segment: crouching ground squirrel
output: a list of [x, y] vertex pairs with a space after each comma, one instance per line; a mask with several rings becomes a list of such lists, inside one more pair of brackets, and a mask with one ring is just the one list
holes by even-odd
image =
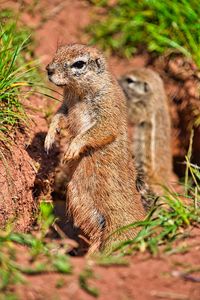
[[132, 152], [135, 158], [136, 168], [141, 172], [150, 188], [155, 194], [161, 194], [162, 188], [157, 184], [168, 185], [172, 170], [171, 139], [171, 127], [166, 94], [164, 88], [162, 80], [157, 73], [149, 69], [143, 68], [139, 68], [121, 77], [119, 82], [127, 98], [128, 114], [129, 123], [134, 126], [132, 140]]
[[136, 189], [135, 182], [136, 173], [132, 161], [128, 145], [125, 97], [118, 84], [109, 71], [104, 57], [97, 49], [79, 44], [73, 44], [60, 47], [57, 51], [53, 60], [47, 67], [49, 79], [55, 84], [64, 88], [64, 98], [63, 103], [51, 122], [49, 130], [45, 140], [45, 148], [48, 152], [54, 141], [56, 134], [63, 126], [68, 133], [68, 137], [66, 141], [66, 148], [63, 158], [64, 163], [71, 165], [71, 174], [67, 189], [67, 207], [75, 225], [83, 230], [90, 241], [90, 253], [99, 250], [108, 251], [113, 243], [136, 236], [137, 230], [133, 229], [112, 235], [120, 227], [143, 219], [145, 215], [140, 196]]

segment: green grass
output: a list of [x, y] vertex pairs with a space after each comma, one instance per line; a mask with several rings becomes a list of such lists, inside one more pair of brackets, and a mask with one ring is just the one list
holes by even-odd
[[44, 84], [38, 67], [38, 63], [34, 56], [34, 42], [29, 28], [21, 24], [19, 25], [13, 12], [9, 10], [2, 10], [0, 13], [0, 141], [8, 141], [9, 133], [18, 128], [18, 125], [28, 125], [28, 114], [27, 116], [23, 103], [26, 98], [28, 103], [31, 94], [39, 94], [45, 97], [47, 97], [60, 102], [60, 100], [51, 95], [52, 92], [58, 94], [59, 98], [60, 93], [50, 88], [45, 86], [45, 81]]
[[30, 31], [26, 28], [19, 28], [16, 21], [13, 21], [13, 13], [9, 11], [2, 11], [0, 15], [0, 140], [4, 139], [11, 129], [16, 127], [21, 122], [26, 122], [27, 118], [21, 100], [25, 98], [29, 94], [30, 90], [28, 87], [32, 86], [36, 81], [36, 63], [31, 56], [31, 50], [28, 48], [30, 36]]
[[138, 47], [146, 48], [151, 52], [162, 53], [167, 49], [177, 49], [186, 55], [192, 56], [197, 65], [200, 66], [200, 5], [199, 0], [171, 0], [167, 1], [145, 0], [139, 1], [117, 0], [115, 5], [109, 5], [110, 0], [105, 1], [93, 0], [93, 4], [97, 6], [96, 15], [92, 24], [87, 29], [92, 36], [91, 43], [95, 44], [98, 43], [104, 50], [108, 49], [117, 53], [128, 57], [137, 51]]
[[[55, 220], [52, 213], [53, 209], [52, 205], [44, 202], [42, 202], [40, 206], [40, 213], [38, 218], [39, 232], [35, 234], [15, 233], [8, 227], [5, 231], [1, 230], [0, 233], [0, 297], [5, 293], [9, 293], [10, 288], [13, 284], [25, 282], [24, 274], [31, 274], [33, 275], [50, 272], [58, 272], [64, 274], [69, 274], [72, 270], [68, 255], [65, 254], [69, 246], [62, 241], [62, 246], [57, 243], [48, 241], [46, 237], [47, 232]], [[23, 264], [18, 261], [17, 257], [21, 252], [22, 250], [24, 254], [24, 258]], [[20, 245], [25, 248], [21, 249], [16, 245]]]
[[[162, 251], [172, 251], [174, 242], [187, 236], [189, 230], [194, 226], [200, 226], [200, 187], [199, 183], [200, 177], [200, 167], [197, 166], [190, 163], [188, 157], [186, 157], [186, 162], [187, 166], [186, 171], [187, 175], [184, 187], [185, 191], [184, 195], [177, 194], [177, 193], [166, 188], [164, 194], [158, 201], [158, 203], [154, 206], [144, 221], [131, 224], [120, 229], [118, 232], [130, 229], [132, 227], [138, 227], [142, 230], [138, 233], [137, 237], [132, 240], [125, 241], [115, 246], [112, 252], [120, 252], [124, 255], [133, 253], [135, 251], [141, 251], [143, 252], [147, 250], [156, 256], [159, 252], [162, 246]], [[182, 201], [183, 197], [186, 200], [187, 204]]]
[[[115, 251], [121, 249], [124, 254], [129, 254], [137, 250], [144, 252], [145, 250], [149, 250], [153, 255], [157, 255], [160, 249], [159, 246], [163, 245], [165, 250], [171, 249], [173, 242], [177, 240], [177, 238], [182, 238], [184, 235], [184, 231], [192, 225], [200, 223], [200, 210], [195, 208], [191, 206], [184, 206], [180, 200], [178, 195], [170, 194], [162, 198], [165, 200], [165, 207], [160, 206], [156, 207], [146, 220], [142, 222], [134, 224], [134, 226], [138, 226], [142, 228], [140, 232], [135, 239], [123, 242], [115, 248]], [[129, 228], [132, 226], [130, 224]]]
[[79, 278], [79, 283], [81, 288], [86, 291], [86, 292], [94, 297], [98, 297], [99, 296], [99, 292], [97, 288], [90, 285], [89, 284], [88, 280], [95, 277], [94, 273], [91, 268], [86, 268], [80, 273]]

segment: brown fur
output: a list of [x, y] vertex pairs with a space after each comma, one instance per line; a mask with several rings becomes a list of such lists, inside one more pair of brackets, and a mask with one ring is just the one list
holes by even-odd
[[157, 73], [149, 69], [143, 68], [139, 69], [136, 69], [120, 78], [120, 83], [127, 97], [128, 112], [129, 118], [129, 123], [134, 126], [132, 141], [132, 151], [135, 158], [136, 166], [143, 174], [145, 179], [153, 192], [160, 194], [163, 189], [158, 185], [168, 185], [170, 177], [172, 173], [171, 135], [171, 128], [170, 119], [166, 96], [162, 80]]
[[[145, 214], [140, 197], [136, 189], [135, 182], [136, 174], [128, 147], [125, 98], [117, 83], [108, 70], [105, 58], [97, 49], [82, 45], [76, 44], [59, 48], [51, 64], [47, 66], [50, 80], [56, 84], [64, 86], [64, 102], [52, 121], [45, 142], [45, 147], [47, 151], [52, 147], [56, 133], [60, 128], [60, 121], [65, 119], [65, 129], [69, 134], [63, 161], [67, 164], [72, 162], [73, 165], [67, 191], [67, 200], [68, 210], [72, 217], [76, 226], [81, 228], [89, 238], [91, 244], [90, 253], [99, 249], [108, 251], [111, 247], [112, 242], [117, 242], [134, 237], [137, 232], [135, 228], [110, 237], [111, 233], [123, 226], [143, 219]], [[83, 68], [78, 70], [72, 66], [77, 60], [86, 62]]]

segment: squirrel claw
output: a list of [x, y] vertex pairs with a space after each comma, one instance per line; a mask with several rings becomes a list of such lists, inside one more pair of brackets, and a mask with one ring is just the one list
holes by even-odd
[[71, 160], [74, 160], [78, 158], [80, 153], [80, 150], [77, 144], [78, 143], [73, 142], [75, 143], [72, 142], [67, 149], [64, 154], [64, 156], [62, 162], [64, 164]]
[[48, 155], [50, 149], [51, 149], [55, 139], [55, 136], [49, 133], [46, 135], [46, 136], [44, 144], [44, 148]]

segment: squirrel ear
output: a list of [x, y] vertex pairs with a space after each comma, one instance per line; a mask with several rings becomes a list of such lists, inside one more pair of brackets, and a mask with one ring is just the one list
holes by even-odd
[[105, 63], [103, 59], [101, 58], [97, 58], [96, 57], [95, 62], [97, 68], [97, 72], [99, 73], [102, 73], [105, 69]]

